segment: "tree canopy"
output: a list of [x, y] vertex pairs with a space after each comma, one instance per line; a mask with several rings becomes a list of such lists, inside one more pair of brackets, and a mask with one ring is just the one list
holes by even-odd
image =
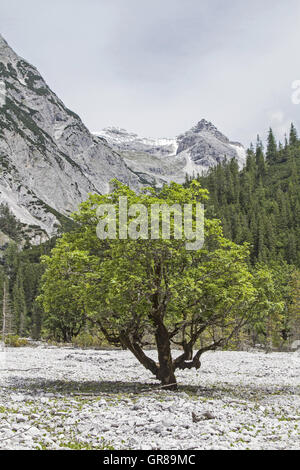
[[[274, 285], [270, 272], [262, 267], [253, 273], [248, 266], [249, 248], [248, 244], [238, 245], [224, 237], [220, 222], [215, 219], [205, 219], [205, 242], [202, 248], [190, 251], [186, 249], [186, 239], [184, 233], [180, 239], [175, 238], [175, 218], [172, 223], [172, 236], [168, 239], [145, 239], [142, 233], [135, 239], [98, 239], [96, 230], [99, 219], [96, 212], [99, 206], [107, 204], [117, 204], [120, 197], [127, 197], [128, 204], [141, 204], [151, 212], [152, 204], [181, 205], [207, 201], [208, 193], [195, 181], [185, 188], [175, 183], [165, 187], [158, 193], [150, 189], [138, 195], [126, 186], [114, 180], [114, 190], [108, 195], [91, 195], [74, 216], [77, 226], [75, 231], [65, 234], [58, 241], [50, 256], [44, 256], [45, 269], [40, 300], [46, 313], [46, 323], [55, 330], [58, 326], [65, 325], [65, 336], [70, 335], [86, 322], [97, 324], [106, 338], [111, 344], [129, 349], [142, 364], [167, 388], [176, 388], [175, 370], [200, 368], [200, 358], [204, 352], [226, 345], [234, 335], [251, 320], [282, 310], [282, 304], [275, 301]], [[157, 360], [146, 354], [144, 347], [154, 342], [157, 350]], [[128, 218], [128, 229], [131, 223], [137, 225], [137, 214]], [[182, 352], [174, 355], [171, 349], [175, 346]]]

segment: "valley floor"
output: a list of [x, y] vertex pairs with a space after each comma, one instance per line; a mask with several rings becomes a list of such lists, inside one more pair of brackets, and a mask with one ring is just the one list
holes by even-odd
[[276, 353], [218, 352], [205, 354], [202, 358], [202, 368], [198, 371], [184, 371], [177, 374], [180, 387], [178, 393], [162, 391], [150, 374], [140, 366], [128, 351], [98, 351], [63, 348], [38, 347], [13, 349], [7, 348], [5, 353], [0, 353], [0, 449], [101, 449], [105, 448], [128, 449], [295, 449], [300, 449], [299, 420], [300, 398], [299, 394], [300, 358], [298, 353]]

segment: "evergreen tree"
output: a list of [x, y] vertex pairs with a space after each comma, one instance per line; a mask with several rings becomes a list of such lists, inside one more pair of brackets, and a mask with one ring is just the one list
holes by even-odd
[[298, 137], [296, 129], [293, 123], [291, 125], [290, 131], [289, 142], [290, 146], [296, 146], [298, 143]]
[[12, 305], [13, 315], [15, 320], [16, 330], [20, 336], [24, 336], [26, 332], [27, 322], [27, 311], [26, 306], [25, 295], [23, 286], [23, 282], [21, 270], [19, 270], [17, 274], [16, 280], [12, 292]]
[[260, 178], [264, 178], [266, 173], [266, 166], [265, 159], [263, 151], [262, 145], [257, 145], [256, 154], [255, 153], [256, 165], [256, 176], [258, 181]]
[[268, 141], [266, 155], [266, 159], [268, 163], [272, 163], [276, 162], [277, 158], [277, 146], [276, 142], [272, 129], [270, 128], [268, 136]]

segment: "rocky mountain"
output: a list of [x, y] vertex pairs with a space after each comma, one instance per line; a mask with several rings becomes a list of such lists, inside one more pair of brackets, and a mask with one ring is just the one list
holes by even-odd
[[177, 144], [176, 139], [165, 139], [143, 138], [134, 133], [130, 133], [123, 129], [115, 127], [109, 127], [100, 132], [95, 134], [103, 138], [113, 147], [120, 152], [142, 152], [162, 157], [170, 155], [176, 155], [178, 145]]
[[89, 192], [107, 193], [109, 181], [114, 177], [136, 188], [141, 184], [138, 176], [131, 171], [124, 160], [101, 139], [90, 133], [77, 115], [65, 107], [61, 100], [51, 91], [35, 67], [31, 65], [20, 57], [12, 50], [1, 35], [0, 38], [0, 203], [7, 204], [16, 217], [23, 223], [24, 230], [32, 241], [38, 242], [56, 233], [60, 225], [68, 221], [68, 217], [87, 196]]
[[231, 141], [225, 136], [211, 123], [203, 119], [195, 127], [174, 139], [159, 139], [143, 138], [119, 128], [107, 128], [95, 135], [105, 139], [108, 144], [122, 155], [128, 166], [146, 182], [153, 184], [159, 184], [172, 181], [183, 182], [186, 174], [191, 176], [201, 174], [225, 159], [236, 158], [241, 168], [246, 160], [246, 153], [244, 148], [241, 144]]
[[204, 120], [200, 121], [195, 127], [175, 139], [159, 139], [141, 138], [122, 129], [110, 128], [96, 134], [91, 133], [76, 114], [67, 108], [59, 98], [52, 92], [35, 67], [17, 55], [0, 34], [0, 204], [5, 204], [22, 224], [23, 235], [34, 243], [38, 243], [52, 236], [63, 226], [70, 224], [70, 215], [90, 193], [104, 193], [108, 191], [110, 179], [116, 178], [136, 189], [143, 184], [161, 185], [166, 182], [174, 181], [183, 182], [187, 172], [189, 175], [201, 173], [226, 157], [236, 157], [241, 165], [245, 162], [245, 153], [242, 146], [231, 142], [210, 123]]

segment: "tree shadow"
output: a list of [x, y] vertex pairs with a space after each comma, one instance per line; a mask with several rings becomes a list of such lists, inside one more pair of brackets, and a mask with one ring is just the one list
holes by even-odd
[[158, 396], [165, 395], [187, 394], [186, 398], [197, 399], [221, 399], [225, 397], [229, 399], [234, 399], [243, 401], [247, 399], [253, 401], [261, 400], [271, 395], [290, 395], [297, 394], [296, 387], [281, 385], [268, 385], [268, 387], [257, 384], [245, 385], [245, 386], [233, 384], [218, 382], [211, 386], [203, 387], [200, 385], [179, 384], [178, 388], [178, 392], [171, 392], [160, 386], [159, 382], [150, 383], [134, 381], [133, 382], [115, 381], [83, 381], [61, 380], [50, 380], [40, 377], [20, 380], [20, 377], [15, 376], [11, 376], [9, 380], [10, 381], [9, 388], [13, 388], [14, 392], [36, 394], [41, 393], [47, 393], [60, 394], [64, 396], [95, 397], [129, 395], [139, 397], [149, 394]]
[[45, 393], [56, 393], [64, 395], [89, 395], [94, 396], [109, 395], [132, 394], [136, 395], [153, 391], [160, 388], [159, 383], [125, 382], [127, 381], [85, 381], [63, 380], [50, 380], [40, 377], [30, 378], [20, 381], [19, 377], [10, 376], [9, 381], [9, 388], [13, 388], [14, 392], [24, 393], [27, 392], [35, 394], [42, 391]]

